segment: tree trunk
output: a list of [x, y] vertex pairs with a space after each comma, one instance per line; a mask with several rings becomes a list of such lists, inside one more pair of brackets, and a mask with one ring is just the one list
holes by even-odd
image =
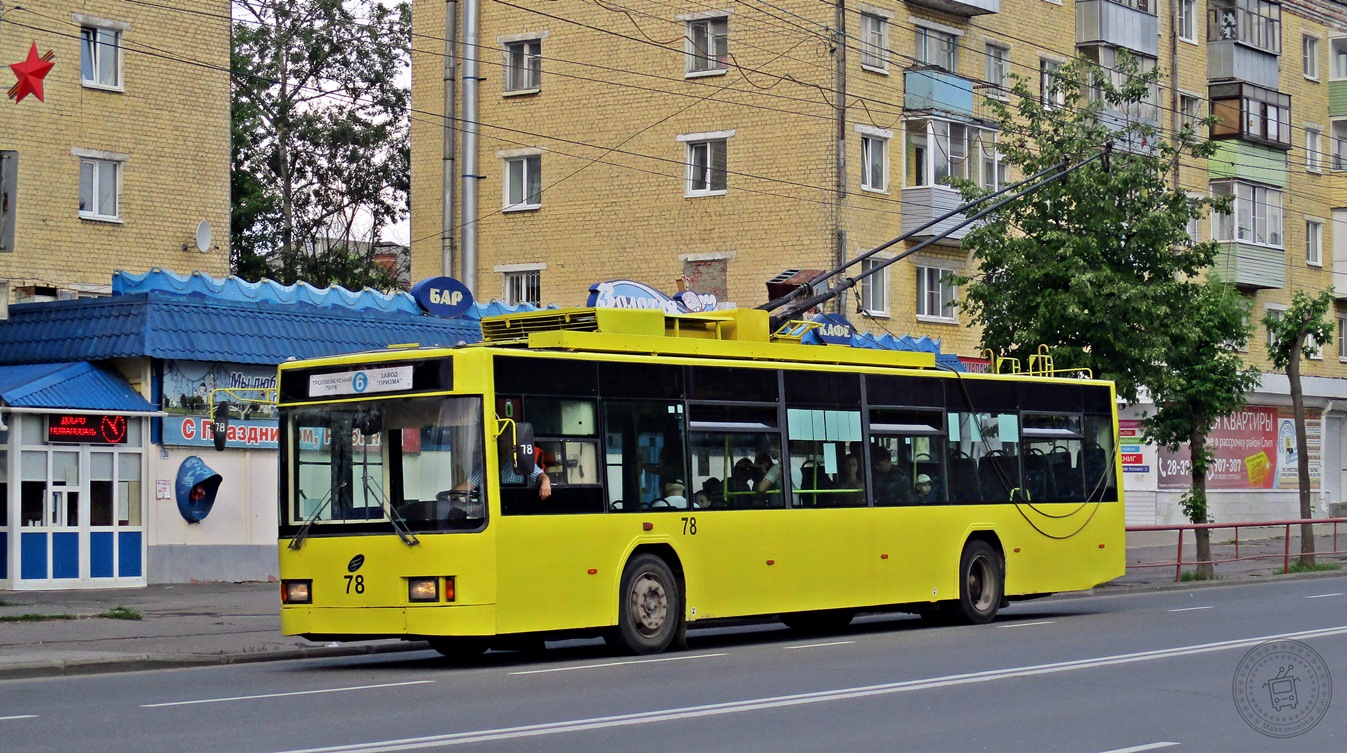
[[[1210, 522], [1207, 505], [1206, 483], [1208, 464], [1206, 449], [1207, 429], [1206, 424], [1201, 424], [1201, 428], [1194, 428], [1190, 436], [1191, 471], [1191, 483], [1189, 513], [1191, 522], [1198, 524]], [[1202, 580], [1214, 579], [1214, 566], [1212, 559], [1210, 536], [1210, 529], [1200, 528], [1194, 531], [1197, 563], [1197, 577]]]
[[[1309, 459], [1307, 449], [1307, 434], [1300, 374], [1300, 354], [1305, 338], [1303, 329], [1286, 367], [1294, 411], [1300, 516], [1304, 520], [1312, 519], [1312, 498], [1309, 474]], [[1315, 547], [1313, 524], [1303, 523], [1301, 527], [1301, 556], [1299, 561], [1302, 566], [1313, 567]]]

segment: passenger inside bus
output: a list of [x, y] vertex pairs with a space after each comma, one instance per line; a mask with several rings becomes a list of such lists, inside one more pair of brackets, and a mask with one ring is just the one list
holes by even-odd
[[890, 452], [884, 447], [875, 445], [871, 450], [874, 461], [874, 483], [875, 505], [895, 505], [904, 504], [908, 501], [909, 487], [906, 474], [892, 463]]
[[707, 509], [724, 506], [724, 483], [716, 477], [710, 477], [704, 482], [703, 487], [694, 497], [694, 507], [701, 509]]
[[932, 478], [926, 474], [919, 474], [916, 478], [914, 488], [914, 502], [921, 504], [927, 504], [936, 502]]
[[831, 503], [836, 506], [865, 506], [864, 478], [862, 474], [863, 461], [859, 455], [853, 453], [847, 455], [843, 460], [834, 482], [834, 487], [837, 491], [836, 499]]

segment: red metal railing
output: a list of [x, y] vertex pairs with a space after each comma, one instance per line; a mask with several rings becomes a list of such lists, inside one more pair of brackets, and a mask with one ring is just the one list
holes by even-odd
[[[1226, 523], [1126, 526], [1126, 532], [1177, 532], [1177, 556], [1174, 562], [1142, 563], [1129, 563], [1128, 568], [1174, 567], [1175, 571], [1175, 582], [1182, 580], [1183, 565], [1221, 564], [1242, 561], [1283, 558], [1283, 573], [1288, 573], [1292, 559], [1300, 557], [1300, 552], [1291, 550], [1292, 528], [1311, 523], [1318, 529], [1331, 526], [1333, 547], [1331, 551], [1316, 551], [1314, 555], [1347, 555], [1347, 550], [1339, 549], [1338, 524], [1347, 524], [1347, 518], [1322, 518], [1320, 519], [1264, 521], [1240, 523]], [[1235, 556], [1204, 561], [1194, 560], [1184, 561], [1183, 554], [1185, 533], [1200, 529], [1234, 529], [1234, 542], [1212, 542], [1213, 551], [1217, 546], [1226, 547], [1233, 543]], [[1282, 529], [1283, 549], [1282, 553], [1241, 555], [1240, 546], [1240, 534], [1242, 530], [1252, 528]], [[1251, 543], [1246, 535], [1246, 547]], [[1321, 534], [1316, 533], [1316, 542]]]

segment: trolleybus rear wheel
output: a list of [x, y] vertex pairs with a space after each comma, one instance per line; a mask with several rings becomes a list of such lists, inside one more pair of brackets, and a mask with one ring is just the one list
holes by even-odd
[[960, 579], [960, 591], [957, 605], [951, 605], [953, 615], [957, 620], [970, 624], [983, 624], [991, 622], [995, 618], [1004, 596], [1004, 574], [1001, 556], [990, 544], [981, 540], [971, 540], [966, 544], [961, 557], [959, 573]]
[[662, 652], [672, 643], [679, 632], [682, 621], [682, 598], [676, 578], [664, 560], [654, 555], [642, 554], [631, 559], [625, 568], [621, 582], [618, 627], [622, 641], [629, 650], [637, 654], [650, 654]]

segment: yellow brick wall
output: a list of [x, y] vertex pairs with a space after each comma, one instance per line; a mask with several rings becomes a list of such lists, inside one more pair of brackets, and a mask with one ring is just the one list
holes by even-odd
[[[901, 233], [903, 69], [913, 63], [916, 18], [960, 30], [958, 73], [979, 83], [986, 73], [985, 45], [991, 41], [1010, 48], [1011, 70], [1037, 87], [1039, 58], [1069, 59], [1075, 52], [1075, 0], [1001, 0], [999, 13], [963, 18], [894, 0], [870, 0], [865, 5], [889, 12], [889, 75], [860, 69], [858, 4], [848, 3], [847, 197], [838, 209], [833, 199], [835, 124], [831, 101], [834, 65], [822, 29], [833, 26], [832, 8], [813, 2], [790, 0], [762, 10], [737, 4], [634, 2], [627, 15], [568, 0], [546, 9], [554, 18], [492, 4], [483, 7], [479, 244], [479, 298], [501, 296], [499, 264], [547, 263], [541, 282], [543, 301], [581, 304], [587, 283], [626, 276], [669, 290], [683, 254], [729, 253], [729, 298], [742, 305], [757, 305], [767, 298], [761, 283], [786, 267], [829, 267], [836, 207], [851, 256]], [[1347, 206], [1347, 197], [1329, 197], [1329, 176], [1305, 172], [1303, 124], [1319, 123], [1328, 137], [1327, 94], [1328, 38], [1347, 25], [1340, 8], [1302, 1], [1284, 5], [1280, 89], [1292, 95], [1293, 142], [1286, 191], [1285, 227], [1288, 288], [1254, 294], [1256, 320], [1268, 304], [1289, 301], [1292, 288], [1323, 289], [1331, 282], [1331, 206]], [[413, 65], [413, 104], [422, 116], [413, 125], [412, 237], [414, 275], [439, 274], [441, 121], [424, 113], [442, 113], [442, 41], [418, 38]], [[889, 267], [890, 316], [870, 322], [854, 314], [855, 296], [848, 297], [847, 312], [863, 328], [941, 338], [945, 352], [976, 355], [979, 333], [964, 322], [940, 323], [914, 317], [917, 264], [967, 264], [966, 251], [942, 245]], [[1173, 130], [1179, 92], [1207, 97], [1206, 3], [1198, 0], [1196, 42], [1178, 40], [1173, 33], [1174, 1], [1160, 6], [1159, 67], [1167, 72], [1160, 98], [1162, 130]], [[729, 9], [730, 52], [747, 72], [685, 81], [681, 14]], [[729, 191], [724, 197], [684, 198], [681, 133], [735, 130], [729, 144]], [[544, 33], [542, 91], [511, 98], [501, 95], [501, 34]], [[544, 195], [539, 211], [501, 213], [502, 150], [541, 148]], [[891, 130], [888, 193], [860, 191], [860, 125]], [[1304, 215], [1325, 219], [1324, 268], [1308, 268], [1304, 253]], [[1304, 29], [1321, 35], [1321, 82], [1307, 81], [1302, 74], [1299, 37]], [[1184, 157], [1175, 181], [1186, 190], [1207, 193], [1210, 181], [1205, 161]], [[444, 3], [417, 1], [413, 13], [418, 32], [442, 36]], [[1308, 373], [1342, 375], [1336, 356], [1308, 366]], [[1266, 334], [1259, 327], [1249, 356], [1261, 362]], [[1202, 237], [1210, 237], [1210, 222], [1201, 223]]]
[[[30, 96], [20, 103], [0, 99], [0, 149], [19, 152], [19, 177], [15, 252], [0, 255], [0, 276], [15, 285], [44, 285], [58, 288], [108, 286], [114, 269], [142, 272], [154, 266], [219, 275], [228, 274], [229, 198], [229, 4], [224, 0], [177, 0], [170, 9], [115, 0], [79, 2], [25, 0], [22, 11], [9, 6], [0, 40], [0, 61], [7, 64], [24, 59], [33, 40], [41, 53], [53, 50], [56, 64], [45, 78], [45, 104]], [[131, 25], [122, 35], [123, 92], [105, 91], [80, 85], [80, 28], [74, 13]], [[79, 219], [78, 210], [80, 161], [71, 148], [124, 154], [118, 223]], [[198, 221], [209, 220], [218, 249], [206, 254], [182, 246], [192, 241]], [[6, 89], [13, 80], [6, 66]]]

